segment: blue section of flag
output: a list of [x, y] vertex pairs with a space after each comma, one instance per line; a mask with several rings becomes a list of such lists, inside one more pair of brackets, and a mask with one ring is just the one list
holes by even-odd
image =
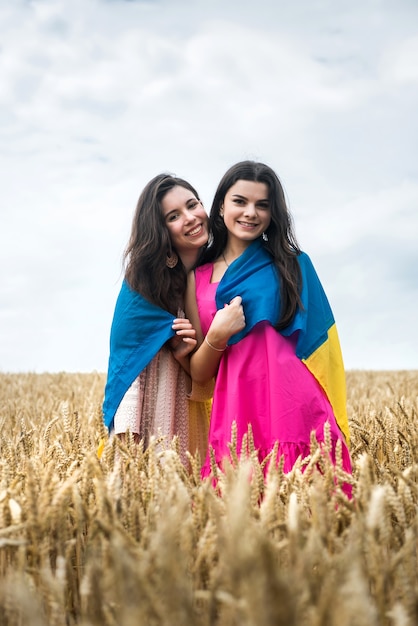
[[[228, 343], [231, 345], [236, 343], [249, 333], [254, 326], [261, 321], [269, 321], [273, 326], [277, 323], [280, 313], [280, 297], [279, 278], [270, 253], [263, 247], [261, 239], [257, 239], [228, 268], [219, 284], [216, 294], [217, 309], [222, 308], [238, 295], [242, 297], [246, 325], [244, 329], [231, 337]], [[286, 337], [299, 330], [296, 351], [297, 356], [301, 359], [306, 359], [321, 345], [327, 340], [328, 330], [334, 323], [334, 318], [326, 295], [311, 261], [307, 253], [301, 253], [298, 258], [302, 276], [301, 307], [299, 307], [290, 325], [279, 332]]]
[[103, 420], [109, 431], [112, 427], [115, 413], [123, 397], [130, 386], [140, 373], [150, 362], [162, 347], [175, 333], [172, 328], [172, 324], [175, 317], [170, 313], [147, 301], [138, 293], [132, 290], [124, 280], [117, 300], [110, 333], [110, 352], [103, 410]]

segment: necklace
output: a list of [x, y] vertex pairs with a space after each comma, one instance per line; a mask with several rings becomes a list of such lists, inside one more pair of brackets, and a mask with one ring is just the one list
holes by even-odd
[[230, 265], [227, 261], [225, 257], [224, 253], [222, 253], [222, 257], [228, 269], [230, 266]]

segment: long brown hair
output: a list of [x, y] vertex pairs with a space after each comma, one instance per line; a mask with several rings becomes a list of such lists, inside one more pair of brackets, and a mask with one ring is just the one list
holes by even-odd
[[125, 278], [130, 287], [152, 303], [176, 315], [179, 309], [183, 304], [183, 298], [186, 287], [186, 272], [179, 255], [178, 264], [173, 268], [168, 268], [165, 260], [175, 252], [164, 218], [161, 203], [165, 195], [172, 189], [177, 186], [183, 187], [191, 192], [200, 200], [199, 196], [191, 184], [180, 178], [167, 174], [160, 174], [153, 178], [144, 188], [138, 200], [133, 220], [130, 238], [124, 253]]
[[301, 303], [300, 297], [301, 283], [301, 273], [297, 258], [301, 252], [294, 232], [292, 217], [287, 206], [282, 185], [276, 173], [268, 166], [260, 162], [248, 161], [243, 161], [234, 165], [225, 173], [216, 190], [209, 217], [209, 227], [211, 234], [211, 242], [207, 249], [203, 251], [199, 259], [199, 264], [213, 261], [220, 257], [225, 249], [228, 237], [228, 232], [220, 212], [226, 193], [239, 180], [244, 180], [265, 183], [269, 191], [269, 204], [271, 212], [271, 222], [265, 233], [266, 240], [262, 240], [263, 245], [271, 254], [277, 269], [280, 283], [281, 297], [281, 308], [279, 321], [276, 327], [279, 331], [289, 325]]

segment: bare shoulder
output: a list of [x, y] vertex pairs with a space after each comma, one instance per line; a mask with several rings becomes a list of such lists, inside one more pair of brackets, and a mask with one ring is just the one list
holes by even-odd
[[190, 270], [187, 275], [187, 285], [192, 284], [194, 285], [195, 283], [195, 270]]

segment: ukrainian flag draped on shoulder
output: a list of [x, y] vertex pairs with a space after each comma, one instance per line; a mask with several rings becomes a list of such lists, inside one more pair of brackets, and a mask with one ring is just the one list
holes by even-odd
[[162, 347], [175, 333], [172, 328], [172, 324], [175, 317], [168, 312], [144, 299], [141, 295], [130, 288], [124, 280], [116, 304], [110, 334], [110, 352], [103, 410], [103, 420], [109, 431], [113, 426], [114, 415], [123, 397], [130, 386], [140, 373], [150, 362]]
[[[346, 391], [345, 372], [338, 335], [333, 314], [324, 290], [311, 261], [308, 255], [303, 252], [297, 256], [302, 276], [301, 307], [299, 307], [290, 325], [280, 331], [285, 337], [297, 332], [296, 356], [303, 361], [322, 387], [330, 402], [339, 426], [348, 443], [349, 433], [346, 406]], [[247, 335], [256, 324], [262, 321], [269, 321], [273, 326], [278, 322], [280, 311], [280, 292], [279, 277], [271, 256], [258, 238], [228, 268], [219, 284], [216, 294], [216, 303], [218, 310], [238, 295], [242, 297], [246, 323], [245, 329], [231, 337], [228, 343], [232, 345]]]

